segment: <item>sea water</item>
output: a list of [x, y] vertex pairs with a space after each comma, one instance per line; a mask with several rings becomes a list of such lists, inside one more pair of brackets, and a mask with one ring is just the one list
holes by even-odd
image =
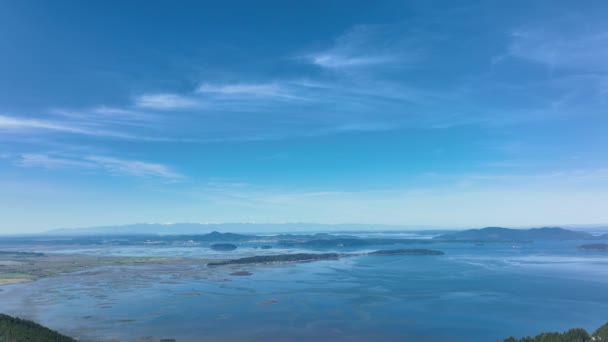
[[[0, 287], [0, 312], [25, 317], [85, 341], [157, 341], [161, 338], [175, 338], [178, 342], [195, 341], [325, 341], [498, 341], [512, 335], [518, 337], [549, 331], [561, 331], [574, 327], [582, 327], [590, 331], [608, 321], [608, 253], [599, 251], [580, 251], [576, 249], [577, 242], [538, 242], [521, 244], [453, 244], [413, 245], [406, 248], [430, 248], [444, 251], [446, 255], [434, 256], [426, 255], [360, 256], [320, 262], [258, 266], [231, 266], [209, 269], [199, 264], [186, 264], [97, 268], [23, 284]], [[167, 248], [154, 246], [132, 249], [117, 246], [94, 250], [93, 254], [127, 255], [168, 255]], [[181, 256], [208, 257], [208, 252], [190, 247], [175, 252]], [[244, 247], [227, 257], [260, 253], [249, 247]], [[253, 272], [250, 276], [230, 275], [235, 269]], [[275, 249], [263, 252], [269, 254], [297, 251]], [[403, 246], [379, 246], [379, 248], [399, 248]]]

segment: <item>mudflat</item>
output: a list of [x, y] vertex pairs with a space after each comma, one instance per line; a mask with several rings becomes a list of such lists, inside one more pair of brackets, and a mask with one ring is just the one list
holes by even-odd
[[98, 256], [67, 254], [51, 254], [33, 253], [10, 251], [4, 251], [0, 253], [0, 285], [14, 284], [27, 282], [42, 278], [57, 276], [90, 268], [106, 266], [129, 266], [177, 263], [198, 264], [205, 265], [210, 262], [220, 262], [224, 260], [210, 259], [199, 259], [168, 257], [128, 257]]

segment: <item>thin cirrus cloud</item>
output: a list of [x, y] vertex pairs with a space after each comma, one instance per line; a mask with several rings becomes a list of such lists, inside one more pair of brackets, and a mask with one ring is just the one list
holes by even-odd
[[342, 55], [337, 52], [328, 51], [323, 53], [312, 55], [309, 57], [312, 63], [319, 66], [327, 68], [337, 68], [352, 67], [385, 64], [394, 61], [394, 58], [390, 56], [354, 56]]
[[295, 95], [286, 87], [285, 83], [276, 83], [246, 83], [224, 84], [219, 85], [207, 83], [200, 85], [196, 92], [200, 94], [214, 94], [229, 97], [250, 97], [273, 98], [292, 100], [299, 100], [304, 98]]
[[390, 65], [402, 67], [420, 62], [420, 52], [415, 41], [408, 38], [403, 39], [394, 33], [395, 27], [384, 25], [356, 25], [337, 38], [332, 46], [324, 50], [302, 56], [303, 59], [314, 65], [329, 69], [339, 69], [386, 66]]
[[95, 164], [88, 161], [64, 158], [55, 157], [44, 154], [28, 153], [21, 155], [20, 160], [17, 161], [17, 165], [24, 167], [40, 167], [48, 169], [55, 169], [78, 168], [95, 168]]
[[120, 138], [131, 138], [131, 135], [124, 133], [115, 131], [83, 126], [69, 122], [53, 120], [48, 120], [32, 119], [9, 116], [4, 115], [0, 115], [0, 131], [19, 132], [35, 130], [51, 131], [83, 135]]
[[160, 115], [129, 109], [103, 106], [99, 106], [91, 109], [78, 110], [54, 109], [50, 111], [52, 115], [89, 125], [101, 126], [106, 125], [129, 126], [138, 126], [147, 125], [158, 121], [161, 119]]
[[[342, 69], [346, 72], [330, 72], [319, 75], [308, 75], [304, 78], [259, 78], [253, 82], [239, 82], [225, 83], [210, 81], [190, 90], [180, 93], [169, 90], [156, 93], [144, 93], [132, 99], [131, 104], [124, 107], [101, 105], [80, 111], [63, 110], [53, 112], [52, 120], [30, 119], [0, 115], [0, 130], [24, 131], [32, 129], [82, 135], [155, 141], [180, 141], [184, 142], [217, 141], [220, 133], [222, 140], [250, 140], [262, 140], [268, 137], [310, 136], [351, 131], [375, 131], [396, 129], [402, 126], [419, 126], [433, 128], [472, 124], [487, 125], [518, 123], [522, 121], [517, 115], [494, 115], [498, 110], [480, 105], [458, 93], [457, 89], [427, 89], [413, 86], [407, 82], [387, 78], [383, 72], [375, 73], [384, 66], [404, 66], [422, 64], [420, 52], [425, 45], [423, 39], [390, 25], [356, 25], [338, 37], [328, 48], [303, 56], [307, 62], [323, 68], [335, 70]], [[546, 35], [535, 35], [529, 30], [511, 37], [510, 54], [520, 58], [550, 62], [547, 56], [533, 49]], [[558, 37], [545, 43], [556, 49], [569, 44], [594, 45], [603, 38], [597, 33], [592, 40], [577, 43], [571, 39]], [[214, 114], [221, 113], [225, 116], [192, 116], [191, 109], [204, 109]], [[260, 114], [257, 121], [238, 120], [238, 115], [253, 112]], [[596, 64], [603, 63], [586, 52], [571, 52], [580, 55], [577, 60], [585, 58]], [[546, 116], [534, 114], [542, 110], [521, 110], [527, 120]], [[157, 137], [159, 121], [164, 123], [163, 137]], [[168, 114], [181, 111], [183, 115], [180, 120]], [[197, 125], [183, 125], [190, 117]], [[459, 113], [458, 107], [468, 107], [467, 113]], [[442, 108], [450, 107], [449, 113]], [[227, 121], [216, 121], [225, 117]]]
[[183, 95], [168, 93], [160, 93], [158, 94], [145, 94], [135, 98], [135, 105], [136, 107], [154, 110], [173, 110], [188, 109], [200, 107], [202, 103], [197, 99]]
[[546, 78], [531, 84], [532, 89], [525, 89], [530, 93], [548, 92], [546, 110], [561, 116], [588, 114], [604, 115], [606, 103], [605, 97], [608, 92], [608, 32], [600, 25], [595, 25], [591, 22], [586, 26], [566, 24], [565, 20], [557, 20], [563, 25], [559, 26], [554, 25], [541, 27], [535, 26], [521, 27], [512, 31], [507, 49], [507, 56], [517, 60], [535, 64], [550, 71]]
[[153, 163], [136, 160], [123, 159], [105, 156], [68, 157], [43, 154], [29, 153], [31, 154], [22, 154], [17, 162], [18, 165], [24, 167], [39, 167], [49, 169], [67, 169], [71, 168], [96, 170], [103, 170], [111, 174], [131, 176], [141, 178], [161, 178], [171, 180], [180, 180], [185, 178], [185, 177], [164, 164]]
[[520, 58], [544, 64], [554, 68], [566, 68], [579, 71], [600, 72], [608, 72], [608, 32], [602, 29], [572, 30], [567, 32], [554, 28], [520, 28], [512, 32], [511, 36], [512, 40], [508, 50], [510, 55]]
[[154, 121], [158, 120], [158, 116], [150, 113], [133, 110], [129, 109], [113, 107], [103, 106], [103, 105], [92, 109], [92, 113], [97, 114], [104, 120], [127, 121], [134, 121], [138, 122], [147, 121]]
[[85, 158], [99, 165], [112, 173], [129, 175], [139, 177], [158, 177], [175, 180], [182, 179], [185, 177], [184, 176], [174, 171], [170, 168], [162, 164], [152, 163], [135, 160], [129, 160], [100, 156], [90, 156]]

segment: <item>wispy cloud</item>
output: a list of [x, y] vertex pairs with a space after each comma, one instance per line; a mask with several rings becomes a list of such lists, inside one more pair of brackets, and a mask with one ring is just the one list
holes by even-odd
[[22, 154], [17, 162], [18, 165], [24, 167], [40, 167], [50, 169], [100, 169], [115, 175], [124, 175], [142, 178], [160, 178], [172, 180], [177, 180], [184, 179], [184, 176], [167, 166], [162, 164], [146, 162], [137, 160], [122, 159], [105, 156], [89, 156], [79, 157], [31, 153], [29, 154]]
[[17, 165], [24, 167], [40, 167], [48, 169], [82, 168], [95, 168], [97, 165], [94, 163], [88, 161], [64, 158], [51, 156], [46, 154], [39, 154], [29, 153], [27, 154], [22, 154], [21, 159], [17, 161]]
[[339, 68], [364, 66], [379, 64], [383, 64], [396, 61], [393, 57], [389, 56], [350, 56], [333, 51], [327, 51], [319, 54], [311, 55], [310, 58], [312, 63], [325, 68]]
[[334, 44], [330, 48], [303, 56], [303, 58], [313, 64], [324, 68], [333, 69], [339, 69], [363, 67], [387, 65], [398, 66], [410, 66], [420, 60], [421, 56], [420, 50], [409, 41], [401, 38], [393, 32], [393, 28], [385, 25], [359, 25], [353, 27], [335, 40]]
[[140, 177], [159, 177], [171, 179], [182, 179], [184, 176], [174, 171], [170, 168], [161, 164], [132, 160], [121, 159], [101, 156], [90, 156], [85, 158], [94, 162], [113, 173], [130, 175]]
[[135, 98], [135, 106], [142, 108], [156, 110], [175, 110], [193, 108], [201, 107], [201, 103], [199, 100], [186, 96], [177, 94], [165, 93], [160, 93], [158, 94], [144, 94]]
[[33, 119], [16, 117], [12, 116], [0, 115], [0, 130], [11, 131], [15, 132], [24, 131], [39, 130], [61, 132], [75, 134], [110, 137], [123, 138], [132, 138], [132, 136], [126, 133], [92, 127], [82, 126], [69, 121], [47, 120]]
[[[211, 142], [269, 140], [357, 131], [380, 131], [404, 127], [445, 128], [470, 125], [490, 126], [527, 123], [531, 121], [581, 112], [579, 104], [592, 102], [578, 94], [592, 94], [584, 88], [572, 89], [571, 82], [589, 84], [590, 77], [569, 82], [558, 89], [556, 84], [526, 88], [517, 78], [518, 89], [493, 88], [492, 81], [479, 76], [479, 81], [457, 81], [435, 84], [437, 76], [429, 77], [429, 83], [411, 81], [408, 77], [409, 70], [400, 67], [423, 66], [431, 56], [435, 36], [419, 28], [397, 25], [355, 25], [325, 47], [309, 53], [299, 54], [298, 61], [302, 60], [327, 70], [303, 74], [301, 64], [284, 77], [244, 74], [241, 80], [233, 74], [228, 82], [211, 78], [197, 87], [180, 93], [172, 89], [148, 93], [132, 98], [130, 103], [120, 105], [104, 104], [81, 109], [54, 109], [44, 120], [0, 115], [0, 130], [11, 131], [41, 130], [55, 132], [158, 142]], [[608, 50], [602, 47], [607, 37], [597, 32], [584, 39], [574, 34], [561, 36], [545, 30], [521, 29], [514, 33], [509, 43], [507, 56], [558, 66], [582, 64], [607, 66]], [[608, 93], [606, 77], [595, 77], [592, 81], [599, 87], [597, 98]], [[200, 115], [192, 109], [205, 109], [205, 115]], [[504, 63], [495, 63], [491, 68], [500, 68]], [[601, 57], [595, 57], [596, 49]], [[288, 65], [294, 66], [291, 58]], [[530, 99], [535, 96], [543, 100]]]
[[92, 113], [99, 114], [104, 119], [126, 121], [153, 121], [158, 119], [158, 115], [153, 114], [130, 109], [121, 108], [104, 106], [103, 105], [92, 109]]
[[294, 95], [285, 83], [275, 82], [277, 83], [247, 83], [225, 84], [218, 85], [206, 83], [199, 86], [196, 93], [205, 94], [216, 94], [231, 97], [251, 97], [274, 98], [293, 100], [302, 98], [299, 96]]
[[159, 121], [161, 117], [157, 113], [154, 114], [137, 110], [122, 108], [102, 106], [92, 108], [76, 110], [66, 109], [54, 109], [49, 112], [54, 116], [65, 119], [69, 119], [84, 125], [95, 126], [140, 126]]
[[[579, 25], [568, 25], [557, 28], [550, 27], [534, 28], [521, 28], [512, 32], [512, 40], [509, 46], [509, 52], [512, 56], [544, 64], [552, 68], [565, 68], [577, 71], [608, 72], [608, 30], [604, 28], [587, 29], [575, 28]], [[562, 27], [576, 27], [573, 29], [566, 29]]]

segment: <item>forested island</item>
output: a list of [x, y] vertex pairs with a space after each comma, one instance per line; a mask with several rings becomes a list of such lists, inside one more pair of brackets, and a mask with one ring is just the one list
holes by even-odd
[[368, 253], [303, 253], [287, 254], [260, 256], [247, 257], [216, 262], [211, 262], [206, 265], [211, 266], [232, 265], [243, 264], [269, 264], [276, 263], [299, 262], [304, 262], [324, 260], [334, 260], [343, 257], [363, 256], [368, 255], [372, 256], [391, 255], [444, 255], [444, 252], [440, 251], [424, 249], [393, 249], [389, 250], [380, 250]]
[[217, 262], [213, 262], [206, 264], [209, 266], [216, 266], [236, 264], [267, 264], [274, 263], [297, 262], [337, 259], [340, 257], [340, 254], [334, 253], [310, 254], [312, 253], [297, 253], [295, 254], [287, 254], [264, 256], [255, 256]]
[[237, 249], [238, 247], [237, 245], [229, 243], [219, 243], [215, 244], [212, 244], [210, 247], [211, 249], [219, 251], [232, 251]]
[[368, 255], [444, 255], [445, 253], [441, 251], [425, 249], [391, 249], [387, 250], [380, 250], [368, 253]]
[[578, 250], [589, 251], [608, 251], [608, 244], [600, 243], [598, 244], [589, 244], [581, 245], [577, 247]]

